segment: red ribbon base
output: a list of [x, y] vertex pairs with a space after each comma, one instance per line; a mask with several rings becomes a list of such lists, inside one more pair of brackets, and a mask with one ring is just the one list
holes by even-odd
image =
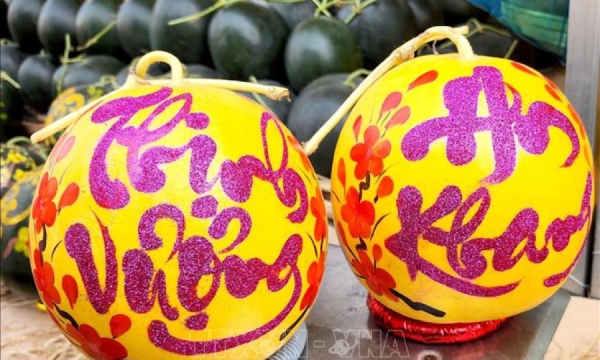
[[471, 323], [437, 324], [424, 322], [408, 318], [393, 311], [387, 308], [370, 295], [367, 297], [367, 306], [376, 323], [396, 336], [423, 343], [432, 344], [443, 344], [462, 343], [478, 339], [495, 331], [501, 327], [509, 318]]

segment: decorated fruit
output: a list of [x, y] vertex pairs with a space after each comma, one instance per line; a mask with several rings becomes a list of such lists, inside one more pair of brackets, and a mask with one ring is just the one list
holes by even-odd
[[[30, 257], [28, 245], [28, 227], [34, 192], [40, 179], [42, 168], [37, 168], [25, 174], [23, 178], [14, 183], [2, 198], [0, 209], [1, 222], [0, 227], [0, 276], [2, 280], [11, 290], [15, 290], [23, 294], [37, 298], [37, 293], [30, 264]], [[41, 277], [48, 275], [45, 273], [37, 273]]]
[[[557, 291], [570, 274], [581, 255], [590, 226], [595, 190], [592, 154], [582, 121], [563, 93], [551, 82], [535, 70], [510, 60], [473, 55], [465, 38], [448, 28], [443, 29], [458, 46], [459, 54], [422, 56], [398, 65], [376, 80], [360, 98], [349, 115], [336, 146], [332, 179], [332, 205], [344, 252], [354, 272], [376, 300], [392, 311], [408, 318], [428, 323], [445, 324], [481, 322], [506, 318], [528, 310], [542, 303]], [[422, 34], [418, 39], [434, 39], [435, 32]]]
[[36, 168], [43, 163], [40, 158], [35, 158], [33, 153], [29, 150], [21, 146], [13, 144], [0, 144], [0, 197], [3, 197], [10, 187], [16, 182], [23, 179], [28, 172]]
[[[63, 119], [71, 123], [51, 153], [33, 201], [44, 205], [30, 223], [30, 252], [34, 271], [53, 273], [54, 279], [36, 284], [48, 312], [68, 338], [93, 359], [155, 359], [224, 358], [265, 359], [282, 346], [305, 320], [317, 294], [323, 273], [327, 244], [327, 220], [323, 199], [311, 165], [294, 136], [262, 106], [233, 91], [215, 87], [217, 82], [182, 78], [182, 66], [169, 54], [153, 51], [139, 61], [137, 72], [142, 76], [149, 61], [168, 60], [173, 70], [173, 81], [145, 80], [126, 85]], [[264, 93], [281, 90], [249, 83], [237, 90], [261, 89]], [[232, 87], [236, 83], [222, 82], [223, 86]]]
[[[107, 76], [94, 84], [72, 87], [62, 92], [51, 104], [47, 112], [44, 122], [46, 126], [51, 124], [90, 103], [96, 100], [119, 87], [119, 85], [114, 77]], [[43, 144], [51, 149], [57, 142], [62, 134], [61, 130], [44, 139]]]
[[47, 159], [49, 151], [46, 147], [41, 144], [35, 143], [32, 142], [29, 137], [25, 136], [15, 136], [7, 141], [5, 145], [12, 146], [16, 146], [21, 147], [34, 162], [38, 165], [44, 164]]

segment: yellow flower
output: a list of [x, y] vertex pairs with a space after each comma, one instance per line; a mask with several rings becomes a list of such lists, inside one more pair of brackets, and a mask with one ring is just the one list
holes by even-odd
[[27, 161], [27, 157], [20, 153], [15, 151], [9, 151], [7, 158], [8, 162], [18, 163]]
[[16, 169], [13, 175], [13, 180], [16, 182], [21, 180], [26, 176], [27, 172], [22, 170], [23, 169]]
[[28, 228], [26, 227], [21, 227], [18, 231], [18, 238], [13, 247], [14, 251], [22, 253], [25, 257], [29, 258], [29, 248], [27, 242], [28, 244]]

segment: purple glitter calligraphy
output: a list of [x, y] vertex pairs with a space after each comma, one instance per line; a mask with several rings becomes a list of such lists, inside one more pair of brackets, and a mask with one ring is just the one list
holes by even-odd
[[[574, 127], [565, 115], [547, 103], [537, 101], [530, 105], [526, 115], [522, 115], [522, 101], [519, 93], [504, 83], [501, 72], [495, 68], [481, 66], [474, 69], [473, 76], [455, 79], [446, 84], [443, 91], [444, 103], [449, 112], [448, 116], [431, 119], [414, 127], [403, 139], [401, 146], [404, 156], [411, 161], [418, 161], [426, 156], [432, 143], [443, 138], [447, 138], [446, 151], [448, 160], [454, 165], [458, 166], [470, 163], [475, 157], [477, 150], [475, 134], [486, 131], [490, 132], [495, 162], [495, 170], [483, 181], [489, 183], [500, 183], [510, 177], [516, 167], [517, 143], [527, 152], [534, 155], [539, 155], [545, 152], [549, 143], [549, 127], [556, 127], [566, 134], [572, 143], [572, 150], [562, 166], [569, 167], [580, 153], [580, 143]], [[490, 116], [477, 116], [479, 95], [483, 90]], [[509, 107], [506, 87], [511, 90], [514, 98], [513, 104]]]
[[[166, 174], [158, 166], [179, 160], [190, 149], [191, 155], [189, 176], [191, 188], [200, 195], [210, 191], [219, 179], [226, 194], [231, 200], [241, 203], [246, 201], [250, 196], [254, 177], [272, 184], [277, 196], [285, 206], [292, 207], [300, 200], [299, 207], [287, 216], [291, 221], [297, 223], [303, 221], [308, 211], [307, 194], [300, 176], [297, 172], [287, 167], [288, 150], [281, 125], [268, 112], [264, 112], [261, 119], [261, 134], [266, 164], [256, 157], [248, 155], [242, 157], [236, 162], [229, 160], [224, 161], [216, 178], [208, 180], [208, 170], [217, 152], [216, 142], [208, 136], [200, 134], [191, 138], [188, 144], [175, 148], [160, 146], [151, 147], [140, 154], [142, 149], [171, 133], [178, 124], [184, 121], [187, 127], [194, 130], [204, 130], [209, 124], [209, 117], [205, 113], [191, 113], [192, 96], [187, 93], [169, 98], [173, 91], [168, 88], [162, 88], [154, 93], [136, 98], [124, 98], [112, 100], [101, 106], [92, 114], [92, 122], [103, 123], [112, 119], [117, 119], [100, 141], [93, 155], [89, 175], [90, 187], [92, 194], [99, 205], [111, 209], [120, 209], [130, 202], [130, 194], [122, 181], [110, 179], [107, 166], [108, 153], [112, 145], [116, 143], [127, 148], [127, 166], [129, 178], [133, 186], [138, 192], [153, 193], [163, 188], [166, 182]], [[284, 144], [282, 159], [278, 169], [274, 169], [270, 159], [265, 130], [270, 123], [276, 126]], [[156, 129], [149, 130], [150, 125], [155, 118], [167, 110], [179, 104], [180, 108], [171, 120]], [[138, 128], [126, 125], [139, 111], [153, 106], [157, 106]]]
[[[487, 270], [488, 264], [483, 252], [492, 250], [491, 266], [497, 271], [511, 270], [524, 255], [532, 263], [540, 263], [548, 257], [550, 242], [555, 252], [561, 252], [568, 246], [570, 238], [574, 233], [583, 229], [590, 216], [591, 186], [591, 175], [588, 176], [580, 212], [577, 216], [567, 216], [566, 220], [555, 219], [546, 230], [545, 243], [539, 250], [536, 246], [536, 232], [539, 226], [539, 216], [533, 208], [523, 209], [516, 215], [503, 233], [495, 238], [471, 238], [483, 221], [491, 204], [491, 198], [488, 188], [480, 187], [463, 201], [461, 192], [456, 186], [446, 186], [431, 207], [421, 212], [423, 198], [419, 190], [411, 186], [404, 187], [399, 193], [397, 200], [398, 216], [403, 229], [386, 239], [385, 244], [390, 252], [406, 263], [412, 280], [420, 272], [437, 282], [463, 293], [483, 297], [494, 297], [510, 292], [518, 286], [518, 282], [498, 286], [488, 287], [474, 284], [470, 280], [479, 278]], [[446, 248], [448, 262], [459, 277], [447, 273], [419, 255], [418, 248], [418, 241], [426, 241]], [[548, 278], [544, 283], [547, 287], [556, 285], [567, 276], [577, 260], [578, 256], [566, 271]], [[437, 221], [453, 213], [456, 212], [450, 230], [446, 231], [432, 225]], [[470, 220], [465, 222], [465, 215], [476, 209]], [[516, 252], [524, 240], [526, 245]]]
[[[262, 156], [245, 155], [237, 159], [223, 159], [214, 178], [209, 179], [209, 168], [214, 165], [218, 149], [217, 142], [208, 134], [198, 133], [210, 127], [210, 117], [206, 113], [192, 112], [193, 97], [189, 92], [173, 96], [173, 89], [165, 87], [146, 95], [112, 100], [98, 106], [92, 114], [92, 122], [99, 124], [112, 122], [93, 153], [89, 173], [90, 193], [98, 205], [107, 209], [122, 209], [132, 202], [132, 191], [148, 194], [158, 192], [166, 186], [168, 176], [164, 166], [181, 160], [190, 151], [189, 186], [198, 195], [186, 210], [167, 202], [155, 204], [141, 215], [137, 230], [139, 247], [127, 250], [122, 257], [124, 295], [131, 310], [142, 315], [159, 306], [163, 319], [153, 319], [148, 328], [148, 336], [155, 345], [170, 352], [187, 355], [215, 353], [252, 341], [281, 324], [298, 302], [303, 285], [297, 262], [302, 251], [302, 237], [297, 234], [290, 235], [272, 265], [257, 258], [244, 259], [230, 252], [246, 240], [252, 230], [252, 217], [244, 208], [234, 205], [223, 206], [214, 194], [219, 192], [218, 183], [226, 197], [239, 205], [250, 198], [255, 180], [269, 183], [281, 204], [290, 209], [286, 219], [294, 223], [303, 222], [308, 214], [308, 195], [305, 183], [299, 173], [288, 166], [288, 145], [282, 125], [266, 111], [260, 117], [260, 133], [263, 151]], [[192, 313], [181, 324], [194, 331], [202, 331], [208, 327], [211, 319], [206, 311], [222, 285], [233, 298], [243, 299], [253, 294], [261, 281], [265, 281], [269, 291], [276, 292], [293, 285], [289, 301], [279, 314], [251, 331], [207, 342], [196, 342], [174, 337], [169, 331], [169, 322], [181, 318], [181, 310], [167, 292], [169, 281], [177, 281], [177, 299], [182, 308]], [[96, 312], [106, 313], [115, 300], [118, 283], [118, 266], [113, 242], [107, 228], [101, 225], [106, 251], [106, 283], [104, 292], [100, 287], [88, 229], [83, 224], [75, 224], [68, 229], [65, 241], [69, 255], [77, 262], [87, 292]], [[126, 179], [108, 175], [112, 152], [120, 147], [126, 150]], [[283, 145], [280, 163], [273, 165], [266, 133], [268, 126], [275, 126]], [[154, 144], [184, 125], [192, 136], [185, 144], [175, 147]], [[186, 221], [209, 221], [206, 235], [190, 234], [186, 239]], [[176, 225], [176, 232], [170, 240], [157, 232], [157, 224], [166, 220]], [[165, 266], [175, 260], [178, 269], [177, 278], [168, 277]], [[158, 261], [152, 252], [169, 248], [168, 257]], [[164, 118], [166, 111], [173, 115], [159, 126], [151, 127], [158, 117]], [[139, 125], [132, 125], [133, 120], [143, 111], [148, 114]], [[225, 238], [233, 240], [216, 251], [214, 246]], [[237, 232], [233, 238], [229, 236], [232, 230]], [[202, 293], [197, 292], [202, 281]]]
[[92, 307], [100, 314], [106, 314], [116, 299], [118, 273], [118, 269], [115, 251], [115, 245], [108, 232], [108, 229], [96, 218], [101, 229], [104, 244], [105, 258], [105, 291], [101, 289], [98, 271], [94, 263], [94, 257], [90, 235], [88, 230], [83, 224], [77, 223], [68, 228], [65, 235], [65, 246], [68, 254], [76, 262]]

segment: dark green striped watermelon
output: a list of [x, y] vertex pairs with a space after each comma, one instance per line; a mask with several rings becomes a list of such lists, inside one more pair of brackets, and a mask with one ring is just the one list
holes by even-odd
[[5, 284], [12, 290], [32, 298], [39, 298], [35, 285], [30, 265], [28, 243], [28, 231], [29, 219], [35, 191], [42, 174], [42, 168], [38, 168], [25, 174], [23, 178], [13, 184], [2, 199], [0, 210], [1, 215], [0, 234], [0, 276]]
[[103, 54], [110, 55], [125, 61], [129, 61], [129, 56], [122, 47], [117, 30], [116, 23], [116, 19], [117, 13], [121, 4], [121, 0], [87, 0], [80, 8], [77, 14], [76, 23], [76, 35], [79, 44], [84, 47], [83, 51], [88, 54]]
[[208, 44], [213, 62], [217, 71], [229, 78], [235, 80], [247, 81], [250, 76], [280, 80], [284, 78], [283, 59], [283, 54], [289, 30], [281, 15], [269, 4], [260, 0], [253, 0], [234, 3], [218, 11], [211, 21], [208, 31]]
[[32, 55], [27, 58], [20, 66], [18, 74], [18, 81], [21, 87], [20, 91], [26, 105], [41, 113], [45, 113], [53, 99], [52, 84], [53, 75], [56, 70], [56, 67], [50, 54], [44, 53], [45, 54]]
[[207, 64], [211, 61], [207, 43], [207, 34], [208, 28], [212, 15], [205, 16], [200, 19], [175, 25], [169, 25], [170, 21], [200, 12], [206, 9], [214, 4], [212, 0], [157, 0], [153, 9], [152, 18], [150, 24], [150, 43], [153, 50], [161, 50], [166, 51], [174, 55], [183, 63], [200, 63]]
[[127, 53], [133, 58], [141, 56], [151, 50], [150, 37], [149, 39], [150, 25], [152, 18], [152, 11], [156, 0], [126, 0], [119, 9], [116, 20], [117, 31], [121, 44]]
[[20, 49], [26, 53], [32, 54], [38, 52], [42, 47], [37, 32], [37, 25], [40, 12], [45, 0], [13, 0], [9, 7], [6, 21], [8, 24], [13, 41], [19, 44]]
[[358, 14], [355, 13], [353, 4], [344, 5], [336, 15], [340, 20], [349, 21], [349, 26], [360, 47], [365, 67], [369, 69], [373, 69], [388, 57], [393, 50], [412, 38], [418, 35], [418, 30], [413, 11], [406, 0], [379, 0], [361, 9]]
[[18, 76], [18, 71], [20, 66], [27, 56], [27, 54], [22, 52], [19, 48], [19, 44], [8, 42], [3, 41], [0, 46], [0, 69], [13, 79], [16, 80]]
[[19, 90], [16, 86], [16, 82], [7, 75], [3, 73], [0, 78], [0, 129], [3, 134], [9, 125], [13, 125], [21, 121], [23, 113], [23, 101], [22, 96]]
[[46, 0], [39, 16], [37, 27], [38, 36], [45, 49], [57, 59], [65, 53], [66, 43], [66, 35], [69, 35], [71, 45], [74, 49], [77, 45], [76, 28], [76, 14], [84, 0]]
[[285, 50], [285, 69], [291, 86], [295, 91], [300, 91], [312, 81], [322, 76], [333, 73], [351, 72], [362, 67], [363, 61], [358, 43], [350, 27], [340, 19], [322, 16], [305, 20], [294, 29], [288, 38]]
[[10, 187], [16, 182], [24, 178], [26, 174], [41, 165], [40, 161], [36, 161], [35, 155], [25, 148], [15, 144], [0, 144], [0, 197], [3, 197]]

